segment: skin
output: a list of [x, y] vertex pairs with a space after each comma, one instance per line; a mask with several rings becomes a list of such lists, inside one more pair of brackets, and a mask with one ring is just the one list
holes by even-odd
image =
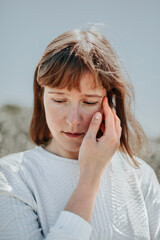
[[[94, 79], [91, 74], [87, 73], [81, 78], [80, 83], [80, 91], [73, 89], [69, 92], [66, 88], [63, 89], [44, 87], [44, 104], [47, 124], [53, 137], [46, 149], [47, 150], [63, 157], [74, 159], [78, 159], [79, 150], [83, 139], [89, 127], [89, 125], [94, 114], [98, 111], [103, 113], [102, 104], [103, 99], [106, 95], [106, 90], [100, 84], [93, 88]], [[83, 133], [80, 137], [76, 138], [70, 138], [65, 135], [64, 132], [78, 132]], [[95, 94], [101, 97], [85, 97], [86, 93], [91, 95]], [[63, 101], [58, 103], [54, 101]], [[96, 103], [94, 104], [86, 104], [88, 103]]]
[[[93, 89], [92, 87], [93, 79], [92, 75], [87, 74], [82, 77], [80, 82], [81, 90], [80, 92], [74, 89], [73, 88], [70, 92], [65, 89], [61, 90], [62, 95], [50, 93], [48, 92], [59, 89], [50, 89], [45, 86], [44, 97], [44, 102], [47, 124], [53, 136], [54, 136], [46, 149], [61, 156], [69, 158], [78, 159], [80, 167], [80, 175], [78, 183], [64, 209], [65, 211], [69, 211], [74, 213], [85, 219], [86, 221], [91, 222], [92, 215], [97, 194], [99, 190], [102, 176], [105, 169], [120, 145], [121, 128], [119, 119], [116, 114], [109, 106], [106, 94], [106, 90], [100, 85]], [[63, 131], [76, 132], [83, 132], [84, 134], [77, 138], [69, 138], [64, 135]], [[100, 98], [88, 98], [84, 97], [84, 94], [96, 94], [100, 95]], [[103, 135], [97, 139], [97, 134], [100, 128], [102, 129]], [[92, 102], [97, 102], [96, 104], [87, 106], [85, 101]], [[64, 101], [61, 103], [55, 103], [54, 99]], [[105, 123], [101, 128], [103, 114]], [[98, 112], [99, 118], [97, 115]]]

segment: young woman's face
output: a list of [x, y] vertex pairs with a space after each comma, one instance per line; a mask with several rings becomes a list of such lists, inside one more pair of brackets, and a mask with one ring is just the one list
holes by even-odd
[[78, 89], [73, 89], [69, 92], [66, 88], [62, 89], [45, 87], [44, 90], [44, 105], [46, 117], [47, 124], [53, 137], [46, 149], [56, 154], [67, 158], [78, 159], [78, 155], [80, 146], [83, 139], [88, 129], [91, 120], [94, 113], [99, 111], [103, 114], [102, 105], [102, 100], [106, 94], [106, 90], [99, 84], [95, 89], [93, 87], [94, 80], [92, 74], [86, 73], [81, 79], [80, 83], [80, 87], [81, 91], [76, 90]]

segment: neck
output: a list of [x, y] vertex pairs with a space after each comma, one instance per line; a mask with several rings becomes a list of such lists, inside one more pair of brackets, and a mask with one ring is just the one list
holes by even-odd
[[52, 153], [62, 157], [71, 159], [78, 160], [78, 158], [79, 152], [74, 152], [68, 151], [64, 149], [63, 149], [59, 146], [57, 146], [57, 145], [53, 138], [52, 138], [46, 146], [44, 147], [45, 149], [46, 150]]

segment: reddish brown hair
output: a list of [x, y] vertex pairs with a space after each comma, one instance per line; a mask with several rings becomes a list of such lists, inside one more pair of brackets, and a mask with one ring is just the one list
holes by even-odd
[[147, 144], [147, 139], [141, 126], [136, 120], [131, 112], [131, 99], [134, 98], [134, 93], [132, 85], [125, 79], [121, 64], [111, 45], [105, 37], [96, 30], [90, 29], [85, 31], [77, 29], [62, 34], [52, 41], [47, 47], [36, 68], [34, 76], [34, 106], [33, 115], [30, 127], [30, 134], [32, 141], [38, 145], [46, 145], [52, 136], [46, 122], [43, 101], [43, 87], [45, 86], [62, 88], [67, 87], [69, 91], [73, 88], [79, 88], [80, 79], [84, 73], [88, 71], [93, 74], [95, 81], [95, 87], [97, 82], [100, 82], [107, 91], [107, 95], [110, 106], [115, 108], [117, 116], [121, 119], [122, 133], [120, 143], [120, 151], [125, 154], [127, 160], [128, 160], [127, 156], [131, 157], [134, 166], [138, 167], [138, 163], [133, 157], [138, 155], [146, 142]]

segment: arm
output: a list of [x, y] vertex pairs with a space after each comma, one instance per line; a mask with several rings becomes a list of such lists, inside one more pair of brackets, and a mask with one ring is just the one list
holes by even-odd
[[41, 228], [39, 225], [38, 221], [38, 217], [31, 207], [26, 204], [15, 196], [14, 195], [13, 197], [11, 193], [4, 192], [0, 192], [0, 239], [3, 240], [18, 240], [23, 239], [23, 240], [27, 239], [40, 240], [44, 239], [41, 233]]
[[86, 221], [90, 222], [91, 220], [92, 212], [93, 210], [96, 197], [97, 194], [99, 189], [100, 183], [100, 178], [97, 178], [97, 179], [87, 176], [86, 177], [82, 175], [81, 175], [77, 186], [71, 197], [64, 210], [72, 212], [78, 215], [86, 220]]
[[120, 143], [121, 130], [119, 118], [116, 115], [110, 108], [106, 97], [105, 97], [102, 104], [104, 113], [105, 121], [105, 125], [101, 129], [104, 135], [97, 140], [96, 137], [102, 122], [102, 116], [99, 112], [99, 118], [96, 117], [97, 114], [94, 115], [92, 119], [88, 130], [82, 142], [79, 153], [79, 158], [78, 158], [80, 165], [80, 178], [77, 187], [73, 193], [65, 208], [66, 211], [72, 212], [80, 216], [84, 219], [89, 222], [91, 221], [92, 214], [97, 193], [99, 189], [102, 175], [107, 165], [111, 159], [118, 148]]
[[[66, 211], [62, 211], [55, 224], [49, 229], [49, 233], [45, 236], [44, 236], [42, 227], [40, 221], [39, 223], [38, 215], [35, 209], [30, 205], [25, 202], [18, 194], [14, 194], [11, 189], [10, 192], [0, 188], [0, 239], [3, 240], [52, 240], [88, 240], [92, 229], [89, 223], [84, 220], [77, 215]], [[2, 180], [0, 175], [0, 183], [2, 183], [1, 180]], [[17, 182], [12, 179], [15, 183]]]
[[[20, 180], [17, 181], [16, 173], [11, 174], [7, 171], [2, 177], [0, 175], [0, 240], [29, 240], [27, 239], [37, 240], [89, 240], [92, 228], [89, 223], [91, 219], [94, 204], [99, 188], [102, 175], [108, 163], [111, 159], [119, 145], [120, 132], [120, 123], [117, 118], [108, 106], [106, 101], [104, 103], [105, 111], [104, 109], [106, 128], [105, 126], [104, 135], [96, 142], [96, 135], [100, 127], [102, 115], [99, 119], [93, 117], [87, 133], [84, 138], [81, 145], [78, 160], [80, 164], [80, 178], [77, 186], [65, 208], [60, 214], [55, 224], [51, 227], [47, 236], [43, 236], [43, 230], [39, 221], [36, 209], [30, 204], [25, 201], [25, 197], [21, 197], [21, 192], [24, 192], [24, 186], [20, 186]], [[28, 197], [28, 192], [24, 195]], [[11, 188], [7, 188], [10, 184]], [[14, 187], [17, 191], [14, 192]], [[20, 187], [22, 191], [20, 192]]]
[[150, 231], [150, 235], [152, 240], [159, 240], [160, 238], [160, 185], [158, 181], [154, 171], [152, 170], [151, 176], [149, 178], [149, 183], [147, 187], [147, 192], [145, 196], [145, 201], [147, 209], [149, 222]]

